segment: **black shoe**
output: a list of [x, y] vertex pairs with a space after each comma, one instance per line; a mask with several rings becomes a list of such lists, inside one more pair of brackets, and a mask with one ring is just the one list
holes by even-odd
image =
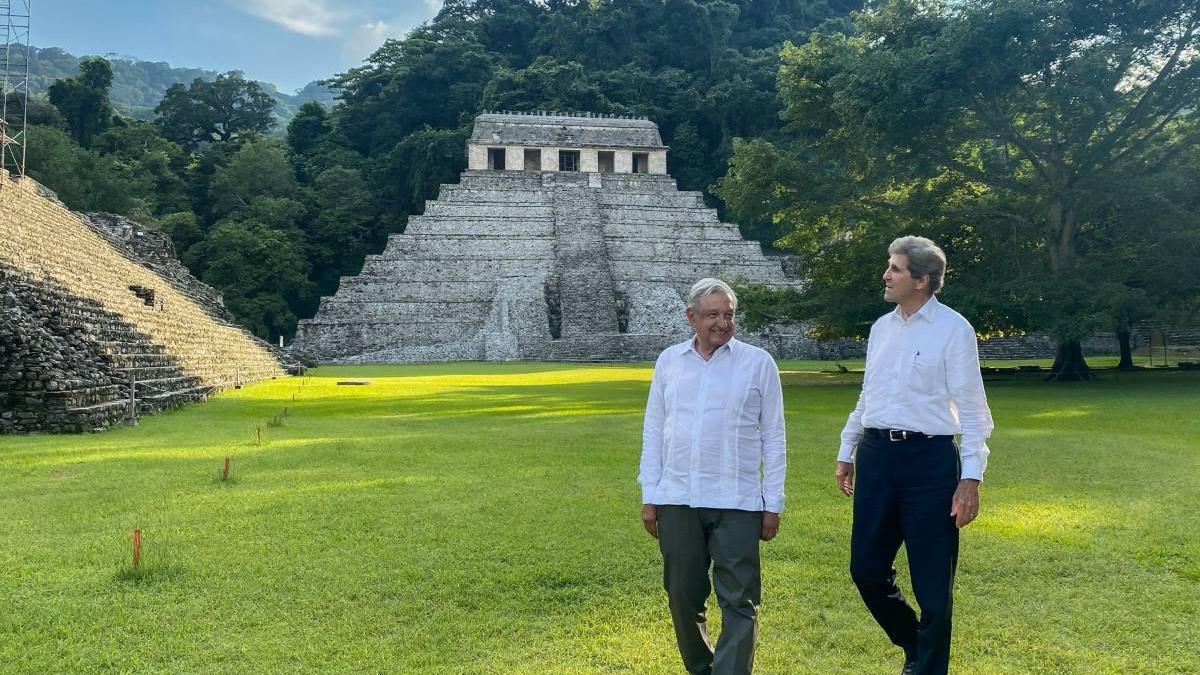
[[906, 660], [902, 669], [901, 675], [914, 675], [916, 666], [916, 660]]

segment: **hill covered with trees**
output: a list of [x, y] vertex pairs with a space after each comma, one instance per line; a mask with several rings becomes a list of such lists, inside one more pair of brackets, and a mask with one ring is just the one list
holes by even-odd
[[[174, 67], [164, 62], [148, 62], [131, 56], [104, 55], [114, 73], [109, 95], [110, 104], [122, 115], [136, 119], [153, 119], [154, 109], [172, 84], [188, 84], [197, 78], [210, 81], [217, 77], [218, 72], [199, 68]], [[59, 48], [45, 48], [31, 47], [30, 62], [30, 92], [36, 95], [43, 95], [56, 80], [71, 77], [77, 74], [82, 58]], [[278, 91], [274, 84], [259, 82], [260, 86], [276, 101], [275, 113], [284, 125], [305, 102], [313, 100], [332, 105], [334, 95], [332, 91], [316, 82], [310, 83], [294, 94]]]

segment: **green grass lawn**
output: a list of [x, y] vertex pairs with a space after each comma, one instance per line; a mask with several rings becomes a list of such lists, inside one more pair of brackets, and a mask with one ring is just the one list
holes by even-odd
[[[429, 366], [318, 369], [307, 378], [275, 381], [218, 396], [200, 405], [97, 435], [0, 438], [0, 672], [45, 673], [129, 672], [632, 673], [679, 673], [655, 544], [641, 529], [636, 471], [649, 367], [471, 363]], [[1030, 377], [988, 383], [996, 426], [980, 519], [965, 531], [956, 596], [955, 673], [1199, 673], [1200, 617], [1200, 372], [1115, 373], [1081, 384], [1046, 384]], [[789, 446], [788, 508], [780, 537], [764, 547], [764, 603], [757, 673], [890, 673], [899, 669], [899, 655], [869, 618], [847, 576], [849, 501], [835, 490], [832, 471], [838, 432], [857, 394], [856, 380], [791, 361], [785, 364]], [[130, 533], [142, 528], [144, 560], [140, 573], [130, 569]], [[217, 480], [224, 457], [232, 458], [233, 481]], [[366, 386], [338, 386], [343, 379], [370, 380]], [[287, 406], [281, 426], [267, 426]]]

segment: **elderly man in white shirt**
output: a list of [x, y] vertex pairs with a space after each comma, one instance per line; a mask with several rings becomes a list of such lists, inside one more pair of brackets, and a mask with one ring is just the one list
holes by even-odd
[[[952, 594], [959, 544], [959, 530], [978, 516], [980, 485], [990, 452], [985, 442], [993, 427], [980, 373], [975, 331], [967, 320], [934, 297], [942, 284], [946, 263], [944, 252], [927, 238], [909, 236], [896, 239], [889, 247], [890, 260], [883, 275], [884, 299], [898, 306], [876, 321], [870, 331], [863, 388], [842, 432], [835, 476], [842, 493], [854, 496], [850, 572], [864, 602], [892, 642], [905, 651], [904, 674], [944, 674], [949, 670]], [[893, 563], [902, 542], [906, 547], [914, 595], [921, 611], [919, 620], [896, 584]], [[961, 434], [961, 446], [955, 447], [954, 434]]]
[[[768, 541], [777, 534], [783, 508], [786, 461], [782, 390], [777, 366], [766, 351], [734, 339], [737, 297], [725, 283], [712, 278], [699, 280], [690, 290], [686, 315], [695, 337], [666, 349], [656, 361], [645, 417], [639, 479], [643, 494], [642, 519], [647, 532], [658, 539], [664, 562], [664, 581], [679, 649], [688, 674], [740, 675], [752, 672], [761, 592], [759, 540]], [[706, 603], [713, 587], [722, 613], [722, 630], [714, 650], [706, 629]]]

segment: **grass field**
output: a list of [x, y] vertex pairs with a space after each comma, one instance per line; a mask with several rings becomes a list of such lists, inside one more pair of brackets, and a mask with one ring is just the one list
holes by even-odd
[[[216, 396], [209, 402], [99, 435], [0, 438], [0, 673], [158, 672], [592, 673], [678, 674], [656, 546], [639, 525], [636, 469], [649, 367], [534, 364], [455, 364], [432, 366], [319, 369], [306, 378], [275, 381]], [[1200, 617], [1200, 372], [1106, 374], [1097, 382], [1049, 385], [1032, 378], [988, 383], [996, 426], [981, 518], [964, 532], [956, 598], [955, 673], [1199, 673]], [[857, 394], [856, 376], [807, 372], [822, 364], [785, 362], [789, 457], [788, 507], [780, 537], [764, 547], [764, 600], [758, 674], [893, 673], [900, 656], [873, 624], [847, 577], [849, 501], [836, 492], [831, 472], [838, 432]], [[143, 567], [130, 568], [130, 534], [137, 527], [143, 532]], [[217, 478], [225, 456], [232, 459], [231, 481]], [[345, 379], [369, 380], [365, 386], [338, 386]]]

